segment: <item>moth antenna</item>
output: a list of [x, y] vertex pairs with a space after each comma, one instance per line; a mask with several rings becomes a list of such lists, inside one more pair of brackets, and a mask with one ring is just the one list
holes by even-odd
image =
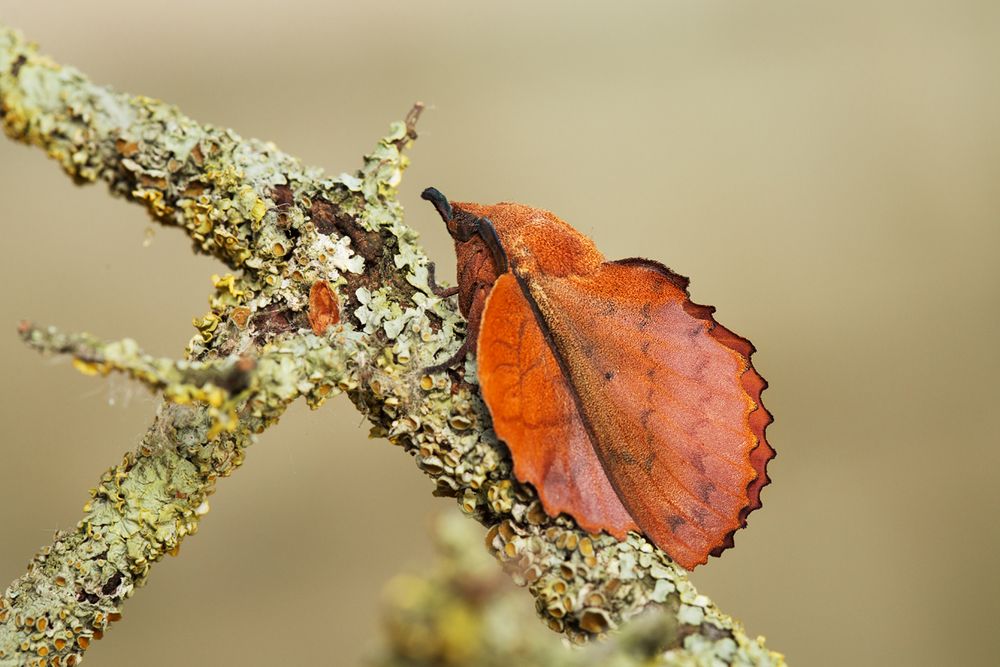
[[481, 237], [490, 251], [493, 261], [494, 267], [499, 275], [507, 272], [509, 268], [509, 264], [506, 252], [502, 245], [493, 223], [489, 218], [483, 217], [477, 219], [479, 223], [478, 231]]
[[432, 203], [445, 223], [449, 223], [453, 218], [453, 211], [447, 199], [440, 191], [433, 187], [427, 187], [421, 194], [421, 198]]

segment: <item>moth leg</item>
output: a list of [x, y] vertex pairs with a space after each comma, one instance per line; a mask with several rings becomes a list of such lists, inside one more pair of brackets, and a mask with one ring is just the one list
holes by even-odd
[[459, 292], [459, 287], [456, 286], [444, 288], [437, 284], [435, 275], [436, 269], [434, 262], [428, 262], [428, 284], [433, 294], [442, 298], [447, 298], [453, 296]]
[[442, 371], [446, 371], [456, 367], [460, 363], [464, 361], [469, 352], [471, 345], [471, 338], [467, 337], [463, 342], [459, 349], [450, 357], [444, 362], [424, 368], [425, 374], [434, 374]]
[[485, 307], [485, 303], [492, 286], [479, 283], [475, 290], [474, 295], [467, 318], [468, 327], [465, 339], [460, 347], [449, 359], [442, 363], [436, 364], [425, 369], [426, 373], [433, 373], [455, 368], [459, 364], [463, 362], [470, 352], [474, 352], [478, 339], [482, 315]]

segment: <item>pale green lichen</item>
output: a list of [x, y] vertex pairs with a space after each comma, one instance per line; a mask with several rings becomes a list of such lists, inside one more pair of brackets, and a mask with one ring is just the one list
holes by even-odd
[[[435, 527], [436, 546], [440, 556], [440, 564], [417, 575], [397, 576], [386, 588], [383, 617], [383, 631], [387, 642], [372, 664], [382, 667], [456, 667], [468, 665], [505, 667], [512, 664], [527, 667], [705, 667], [728, 665], [780, 664], [780, 658], [763, 650], [760, 644], [742, 646], [730, 636], [717, 639], [698, 633], [684, 635], [672, 606], [653, 607], [616, 629], [610, 629], [610, 619], [602, 607], [585, 607], [582, 621], [597, 631], [610, 630], [604, 643], [571, 650], [534, 621], [514, 590], [501, 579], [477, 546], [478, 538], [467, 522], [444, 516]], [[552, 595], [562, 595], [566, 586], [557, 586]]]
[[[463, 382], [422, 370], [453, 353], [466, 327], [453, 302], [435, 297], [427, 284], [427, 260], [403, 218], [395, 193], [407, 161], [402, 152], [414, 137], [413, 122], [394, 124], [356, 174], [330, 178], [262, 142], [242, 138], [228, 130], [199, 125], [173, 107], [145, 97], [132, 97], [95, 86], [74, 70], [51, 63], [13, 31], [0, 26], [0, 106], [7, 135], [42, 147], [80, 182], [104, 180], [113, 192], [144, 205], [158, 222], [184, 229], [198, 250], [226, 262], [233, 274], [214, 277], [208, 313], [198, 319], [185, 362], [149, 359], [133, 345], [104, 346], [85, 368], [127, 371], [166, 393], [209, 401], [185, 405], [165, 403], [139, 448], [101, 478], [76, 530], [59, 534], [3, 596], [0, 609], [0, 667], [48, 660], [48, 664], [73, 662], [120, 612], [120, 604], [146, 576], [150, 565], [196, 530], [216, 480], [238, 468], [253, 437], [278, 419], [290, 401], [302, 396], [313, 407], [343, 391], [373, 423], [372, 432], [413, 453], [417, 465], [436, 481], [436, 494], [456, 497], [462, 509], [489, 527], [486, 544], [515, 582], [528, 588], [545, 623], [578, 643], [620, 627], [652, 605], [665, 609], [673, 651], [692, 662], [709, 655], [728, 664], [780, 664], [780, 659], [694, 590], [685, 573], [638, 534], [623, 541], [585, 534], [568, 517], [546, 517], [531, 489], [513, 479], [509, 455], [490, 429], [489, 415], [477, 392], [474, 359], [465, 362]], [[206, 387], [221, 388], [217, 382], [191, 381], [190, 369], [217, 373], [240, 356], [254, 359], [246, 390], [230, 389], [214, 398], [232, 415], [222, 433]], [[329, 282], [340, 305], [341, 322], [316, 336], [307, 318], [310, 288], [319, 279]], [[43, 636], [25, 624], [45, 617]]]
[[41, 664], [76, 664], [93, 639], [100, 639], [109, 624], [120, 618], [122, 601], [145, 579], [151, 564], [169, 552], [175, 552], [184, 536], [195, 532], [216, 478], [228, 474], [242, 459], [242, 451], [250, 434], [245, 431], [219, 438], [213, 447], [203, 447], [212, 424], [203, 409], [170, 405], [163, 407], [136, 452], [127, 454], [121, 463], [104, 474], [93, 490], [75, 531], [57, 533], [53, 544], [40, 552], [30, 564], [27, 573], [13, 583], [4, 594], [0, 616], [0, 665]]
[[[128, 372], [175, 400], [164, 404], [137, 450], [126, 455], [121, 464], [105, 473], [92, 491], [76, 531], [57, 534], [54, 544], [38, 554], [23, 577], [13, 583], [4, 595], [0, 615], [0, 665], [31, 664], [44, 656], [51, 665], [57, 656], [63, 664], [78, 661], [92, 639], [101, 639], [108, 623], [120, 618], [120, 604], [144, 581], [152, 564], [168, 553], [176, 553], [183, 538], [196, 532], [218, 478], [227, 476], [243, 462], [244, 448], [296, 398], [303, 395], [314, 406], [340, 390], [328, 384], [330, 377], [349, 377], [346, 355], [358, 352], [349, 336], [335, 345], [310, 333], [276, 338], [261, 347], [255, 367], [233, 371], [240, 359], [217, 362], [172, 362], [148, 358], [131, 342], [102, 344], [86, 336], [66, 336], [52, 330], [25, 327], [22, 332], [31, 345], [45, 351], [71, 353], [87, 368]], [[215, 385], [239, 416], [232, 431], [216, 435], [218, 422], [210, 403], [189, 405], [179, 395]], [[44, 619], [45, 633], [34, 631], [39, 618]]]
[[131, 339], [105, 343], [85, 334], [65, 334], [52, 327], [44, 329], [22, 324], [21, 333], [27, 344], [43, 352], [72, 355], [74, 366], [87, 375], [106, 375], [114, 371], [123, 372], [163, 395], [165, 400], [182, 405], [198, 402], [204, 404], [213, 422], [210, 438], [222, 430], [233, 431], [237, 425], [236, 406], [248, 395], [257, 389], [255, 382], [260, 375], [253, 370], [257, 363], [253, 359], [236, 357], [220, 360], [203, 361], [175, 360], [153, 357], [142, 352], [137, 343]]

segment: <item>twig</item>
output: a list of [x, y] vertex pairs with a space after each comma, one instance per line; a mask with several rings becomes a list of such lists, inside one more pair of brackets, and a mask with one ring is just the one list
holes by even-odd
[[[678, 629], [675, 608], [654, 606], [632, 619], [604, 642], [570, 651], [558, 637], [541, 626], [521, 600], [521, 594], [512, 587], [480, 548], [476, 528], [456, 515], [445, 515], [436, 522], [434, 534], [439, 561], [436, 567], [422, 569], [420, 573], [399, 575], [387, 584], [382, 625], [387, 641], [375, 663], [379, 667], [509, 667], [655, 667], [669, 665], [718, 665], [719, 649], [703, 637], [693, 635], [682, 648], [668, 648]], [[731, 639], [721, 642], [731, 653], [737, 650], [736, 642]]]

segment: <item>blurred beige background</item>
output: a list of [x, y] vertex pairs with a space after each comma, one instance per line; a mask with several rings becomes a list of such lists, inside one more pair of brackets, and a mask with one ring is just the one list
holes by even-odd
[[[417, 194], [432, 183], [454, 198], [489, 202], [512, 199], [549, 208], [593, 237], [609, 257], [650, 256], [691, 277], [695, 300], [716, 305], [720, 320], [757, 344], [756, 365], [771, 384], [764, 398], [777, 419], [769, 434], [778, 452], [764, 502], [733, 550], [694, 573], [694, 583], [797, 665], [995, 665], [994, 635], [1000, 597], [996, 429], [1000, 287], [1000, 7], [994, 0], [882, 0], [854, 3], [692, 1], [628, 3], [530, 2], [483, 3], [298, 1], [258, 5], [181, 0], [165, 3], [0, 0], [0, 19], [25, 31], [59, 61], [75, 65], [99, 82], [175, 102], [192, 117], [264, 139], [332, 172], [353, 170], [374, 141], [419, 98], [429, 104], [402, 191], [409, 217], [447, 277], [455, 270], [445, 229]], [[149, 585], [128, 604], [124, 620], [86, 658], [93, 665], [158, 665], [191, 664], [357, 664], [376, 644], [380, 588], [393, 573], [429, 562], [429, 517], [453, 508], [400, 450], [374, 439], [345, 399], [312, 413], [299, 405], [252, 449], [244, 469], [222, 484], [199, 534], [153, 572]], [[14, 329], [20, 317], [111, 337], [133, 336], [152, 352], [174, 356], [194, 332], [189, 320], [205, 311], [214, 261], [193, 256], [181, 233], [158, 228], [144, 248], [151, 225], [142, 209], [109, 198], [102, 187], [75, 188], [42, 153], [4, 140], [0, 142], [3, 254], [0, 264], [0, 421], [0, 585], [15, 577], [55, 528], [75, 525], [88, 487], [136, 441], [153, 413], [154, 400], [122, 379], [95, 380], [21, 348]]]

